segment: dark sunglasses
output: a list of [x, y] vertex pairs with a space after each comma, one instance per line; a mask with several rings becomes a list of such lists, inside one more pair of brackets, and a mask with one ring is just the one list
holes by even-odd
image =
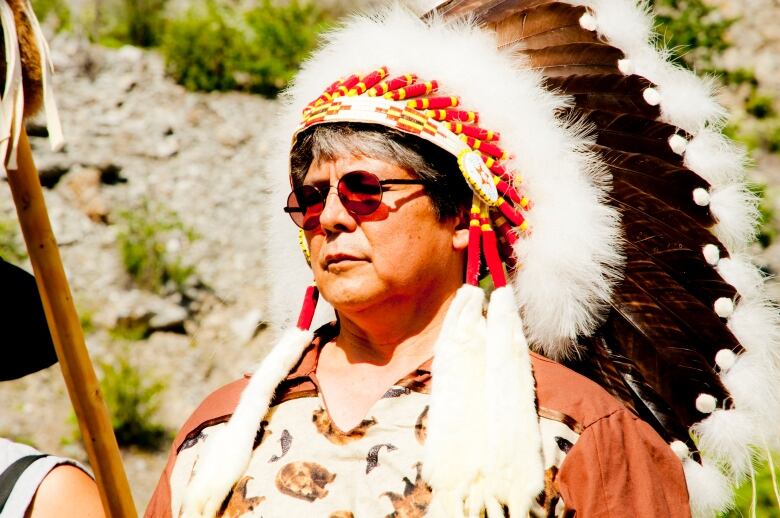
[[[351, 214], [363, 216], [373, 213], [380, 206], [385, 185], [400, 184], [424, 184], [422, 179], [395, 179], [381, 180], [375, 175], [366, 171], [353, 171], [345, 174], [339, 179], [336, 188], [339, 199], [346, 210]], [[288, 213], [295, 224], [304, 230], [312, 230], [321, 225], [319, 221], [330, 187], [325, 193], [319, 188], [312, 185], [304, 185], [295, 189], [289, 194], [284, 211]]]

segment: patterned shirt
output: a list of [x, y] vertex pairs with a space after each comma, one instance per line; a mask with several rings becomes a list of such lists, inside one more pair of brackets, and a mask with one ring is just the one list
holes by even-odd
[[[430, 360], [394, 384], [370, 409], [364, 420], [350, 431], [342, 431], [331, 421], [319, 391], [315, 370], [321, 347], [333, 336], [334, 327], [323, 328], [278, 390], [272, 407], [259, 427], [249, 466], [230, 493], [219, 516], [228, 517], [278, 517], [301, 516], [340, 518], [355, 517], [424, 517], [432, 493], [420, 476], [431, 383]], [[584, 516], [690, 516], [681, 464], [666, 444], [649, 425], [640, 420], [596, 384], [558, 364], [532, 354], [545, 465], [545, 487], [530, 512], [534, 518]], [[211, 395], [189, 421], [176, 441], [168, 464], [146, 513], [146, 517], [179, 516], [184, 488], [197, 467], [198, 458], [210, 434], [225, 425], [247, 380], [240, 380]]]

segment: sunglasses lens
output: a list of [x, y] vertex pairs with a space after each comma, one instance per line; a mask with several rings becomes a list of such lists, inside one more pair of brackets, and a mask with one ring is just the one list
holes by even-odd
[[338, 184], [338, 195], [345, 208], [350, 212], [357, 215], [366, 215], [372, 213], [379, 207], [382, 197], [382, 188], [379, 179], [373, 174], [363, 171], [355, 171], [346, 174], [340, 180]]
[[323, 199], [319, 190], [312, 186], [308, 185], [304, 185], [292, 191], [288, 196], [287, 205], [288, 212], [296, 225], [305, 230], [312, 230], [319, 226], [319, 217], [324, 207]]

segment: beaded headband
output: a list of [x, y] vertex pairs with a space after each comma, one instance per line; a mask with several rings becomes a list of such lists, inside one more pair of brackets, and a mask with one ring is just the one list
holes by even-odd
[[[313, 125], [336, 122], [372, 123], [390, 127], [428, 140], [456, 157], [461, 172], [474, 194], [470, 216], [466, 282], [472, 285], [478, 284], [482, 255], [495, 287], [506, 286], [506, 277], [502, 262], [513, 268], [517, 266], [513, 250], [520, 233], [528, 232], [528, 225], [522, 213], [531, 208], [530, 200], [516, 187], [521, 181], [520, 175], [503, 165], [510, 157], [498, 144], [500, 137], [499, 133], [480, 127], [478, 112], [460, 109], [460, 98], [456, 96], [436, 96], [439, 86], [437, 81], [421, 81], [415, 74], [407, 74], [388, 79], [388, 68], [382, 67], [362, 76], [355, 74], [332, 83], [322, 94], [303, 109], [301, 123], [293, 135], [293, 146], [299, 134]], [[303, 237], [300, 244], [308, 258]], [[299, 324], [307, 319], [302, 315]]]

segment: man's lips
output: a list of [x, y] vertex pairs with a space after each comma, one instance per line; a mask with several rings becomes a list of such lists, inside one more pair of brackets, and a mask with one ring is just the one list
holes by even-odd
[[325, 257], [325, 267], [338, 266], [345, 266], [352, 263], [357, 262], [362, 262], [366, 259], [348, 254], [330, 254]]

